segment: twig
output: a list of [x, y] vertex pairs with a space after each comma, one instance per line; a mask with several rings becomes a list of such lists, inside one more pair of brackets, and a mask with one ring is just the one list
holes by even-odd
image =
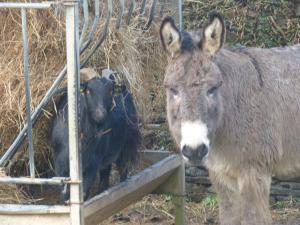
[[166, 215], [167, 216], [171, 219], [175, 219], [175, 217], [166, 211], [162, 209], [157, 208], [152, 202], [152, 204], [153, 208], [158, 211]]
[[275, 21], [272, 16], [268, 16], [268, 20], [271, 26], [279, 32], [286, 41], [287, 39], [287, 38], [285, 34], [281, 28], [279, 27]]

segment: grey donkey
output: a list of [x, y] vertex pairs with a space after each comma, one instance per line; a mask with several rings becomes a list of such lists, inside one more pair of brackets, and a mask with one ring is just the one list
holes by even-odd
[[164, 83], [167, 99], [167, 116], [170, 130], [187, 163], [198, 165], [202, 162], [208, 167], [210, 178], [219, 198], [219, 217], [222, 225], [268, 225], [272, 223], [269, 207], [269, 194], [272, 175], [300, 175], [300, 45], [281, 48], [262, 49], [258, 48], [224, 48], [225, 32], [224, 20], [220, 14], [213, 12], [206, 26], [197, 32], [180, 32], [171, 18], [165, 18], [161, 25], [160, 32], [161, 41], [164, 48], [169, 54]]

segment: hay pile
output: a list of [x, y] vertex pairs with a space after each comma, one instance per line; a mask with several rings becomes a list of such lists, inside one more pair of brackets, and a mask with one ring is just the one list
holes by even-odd
[[[24, 192], [22, 188], [17, 187], [17, 185], [13, 184], [0, 184], [0, 204], [4, 204], [13, 203], [17, 204], [20, 203], [30, 203], [34, 201], [29, 195], [27, 195], [25, 191]], [[5, 176], [6, 174], [1, 168], [0, 173], [0, 177]]]
[[24, 203], [28, 203], [32, 202], [32, 201], [28, 195], [23, 190], [19, 188], [15, 185], [11, 184], [1, 184], [0, 187], [0, 204], [6, 204], [10, 203], [10, 204], [14, 203], [17, 204]]
[[[2, 90], [0, 94], [0, 112], [1, 116], [0, 123], [0, 153], [6, 150], [23, 126], [26, 120], [25, 109], [25, 95], [23, 71], [23, 57], [21, 25], [21, 18], [18, 10], [1, 10], [0, 19], [0, 41], [1, 45], [0, 52], [0, 89]], [[29, 10], [27, 18], [27, 32], [28, 40], [31, 90], [32, 102], [32, 111], [36, 106], [55, 78], [57, 73], [63, 66], [65, 59], [65, 50], [63, 24], [62, 20], [53, 16], [53, 13], [47, 11]], [[47, 146], [47, 134], [44, 129], [48, 127], [49, 115], [46, 110], [41, 119], [42, 123], [38, 123], [35, 127], [34, 132], [34, 144], [37, 151], [37, 164], [45, 163], [48, 158], [48, 153], [44, 151]], [[11, 171], [13, 174], [22, 175], [26, 175], [27, 153], [25, 158], [20, 159], [22, 167], [18, 167]], [[26, 148], [22, 148], [20, 155], [24, 155]]]
[[[162, 114], [164, 110], [162, 86], [162, 78], [165, 65], [165, 58], [159, 44], [157, 32], [159, 28], [155, 22], [148, 31], [142, 29], [147, 22], [147, 18], [138, 17], [139, 7], [137, 4], [136, 11], [129, 27], [125, 27], [125, 15], [120, 30], [115, 30], [115, 23], [116, 19], [112, 19], [109, 28], [108, 38], [89, 61], [87, 66], [91, 66], [100, 73], [103, 68], [108, 67], [124, 75], [135, 97], [142, 121], [148, 121]], [[0, 96], [0, 155], [8, 148], [26, 121], [25, 108], [25, 96], [23, 72], [23, 58], [21, 24], [21, 18], [18, 10], [1, 10], [0, 19], [0, 87], [1, 91]], [[54, 11], [42, 10], [29, 10], [27, 20], [27, 34], [28, 38], [30, 74], [32, 105], [32, 110], [36, 107], [65, 64], [65, 49], [64, 14], [55, 15]], [[42, 177], [52, 175], [52, 160], [49, 142], [49, 134], [53, 112], [53, 101], [44, 111], [34, 128], [34, 143], [37, 174]], [[27, 144], [26, 140], [10, 165], [8, 173], [12, 175], [28, 175], [28, 167]], [[102, 17], [97, 28], [96, 40], [99, 36], [105, 23], [105, 6], [103, 6]], [[150, 10], [148, 5], [147, 16]]]

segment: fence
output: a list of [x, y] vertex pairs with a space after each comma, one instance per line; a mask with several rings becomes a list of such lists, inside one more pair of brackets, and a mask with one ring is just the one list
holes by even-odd
[[[164, 158], [165, 153], [157, 152], [147, 152], [142, 154], [152, 163], [161, 160], [126, 181], [83, 203], [82, 190], [80, 156], [78, 149], [78, 141], [77, 107], [79, 88], [79, 71], [104, 41], [108, 32], [108, 26], [111, 20], [113, 9], [112, 0], [107, 0], [108, 12], [104, 28], [94, 47], [86, 55], [84, 59], [80, 60], [80, 56], [94, 40], [94, 35], [99, 18], [99, 0], [94, 0], [94, 19], [90, 33], [87, 35], [89, 17], [88, 0], [80, 2], [83, 8], [84, 22], [81, 34], [79, 38], [79, 2], [75, 0], [66, 0], [61, 1], [36, 3], [0, 3], [0, 8], [9, 8], [21, 11], [22, 21], [22, 39], [24, 54], [24, 72], [26, 96], [26, 107], [27, 123], [20, 132], [10, 147], [0, 159], [0, 166], [4, 167], [15, 154], [18, 148], [27, 136], [29, 149], [30, 178], [26, 177], [0, 177], [0, 183], [62, 185], [70, 184], [70, 205], [66, 206], [54, 205], [16, 205], [4, 204], [0, 205], [0, 224], [10, 225], [15, 224], [70, 224], [75, 225], [96, 224], [147, 194], [156, 190], [160, 192], [173, 194], [176, 212], [175, 225], [184, 224], [184, 198], [185, 194], [184, 179], [184, 168], [181, 158], [176, 155], [171, 155]], [[59, 6], [65, 9], [67, 63], [41, 101], [34, 111], [30, 111], [30, 86], [26, 26], [27, 9], [45, 10]], [[70, 177], [40, 178], [35, 177], [34, 153], [32, 135], [32, 127], [44, 108], [48, 103], [67, 73], [69, 139]], [[148, 29], [155, 15], [157, 0], [152, 0], [150, 14], [145, 29]], [[181, 27], [181, 0], [173, 0], [172, 5], [179, 11], [177, 19]], [[119, 27], [124, 11], [124, 0], [120, 0], [120, 12], [115, 26]], [[128, 25], [136, 3], [132, 0], [126, 18], [126, 22]], [[146, 0], [142, 0], [141, 14], [143, 14], [146, 4]]]

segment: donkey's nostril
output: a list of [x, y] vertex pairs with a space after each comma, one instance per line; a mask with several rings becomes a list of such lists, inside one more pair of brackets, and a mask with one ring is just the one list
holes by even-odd
[[204, 144], [203, 144], [199, 146], [196, 151], [197, 151], [197, 154], [200, 160], [201, 159], [203, 158], [207, 155], [208, 151], [208, 147]]
[[182, 149], [182, 154], [191, 161], [200, 161], [207, 155], [209, 150], [207, 145], [203, 144], [201, 144], [201, 145], [195, 148], [192, 148], [187, 145], [184, 145]]
[[186, 157], [190, 159], [191, 157], [192, 159], [193, 151], [189, 146], [185, 145], [184, 145], [182, 149], [182, 154]]

